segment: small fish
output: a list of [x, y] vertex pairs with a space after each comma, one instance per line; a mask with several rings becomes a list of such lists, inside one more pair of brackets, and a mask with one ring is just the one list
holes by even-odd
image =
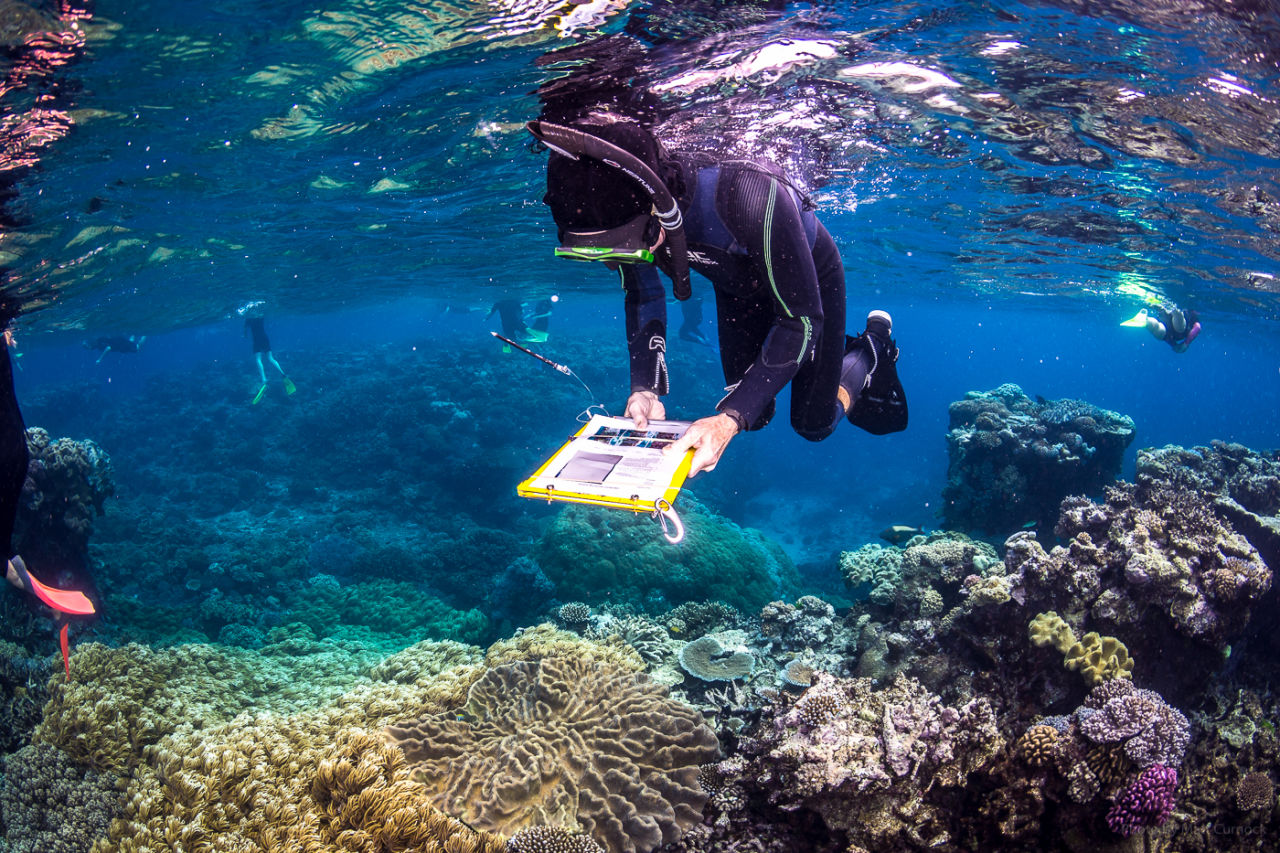
[[902, 545], [916, 535], [922, 535], [926, 532], [920, 528], [903, 525], [893, 525], [880, 532], [879, 537], [895, 545]]
[[1036, 528], [1040, 522], [1033, 520], [1025, 523], [1021, 526], [1020, 530], [1030, 530]]

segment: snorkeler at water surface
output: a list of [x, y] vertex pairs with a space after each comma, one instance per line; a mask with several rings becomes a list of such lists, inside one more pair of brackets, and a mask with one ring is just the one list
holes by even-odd
[[1144, 309], [1122, 325], [1130, 327], [1144, 328], [1158, 340], [1164, 341], [1177, 353], [1185, 352], [1202, 331], [1198, 313], [1193, 310], [1186, 310], [1173, 306], [1161, 306], [1153, 310]]
[[251, 336], [252, 349], [259, 372], [260, 386], [252, 400], [252, 404], [257, 404], [264, 396], [267, 389], [267, 379], [264, 363], [264, 358], [271, 363], [280, 374], [287, 395], [295, 394], [297, 387], [286, 374], [272, 352], [270, 340], [265, 330], [265, 318], [259, 307], [260, 303], [251, 303], [239, 311], [245, 316], [244, 325], [244, 334]]
[[624, 293], [631, 386], [624, 413], [643, 429], [649, 420], [666, 417], [661, 397], [668, 392], [666, 300], [658, 269], [672, 279], [674, 296], [683, 302], [691, 297], [690, 268], [705, 276], [714, 286], [720, 354], [727, 392], [714, 415], [696, 420], [670, 452], [695, 450], [690, 473], [714, 469], [729, 442], [740, 432], [763, 428], [773, 416], [777, 393], [791, 385], [791, 423], [796, 433], [815, 442], [829, 436], [843, 417], [874, 435], [900, 431], [907, 425], [907, 403], [895, 369], [898, 353], [888, 312], [871, 311], [863, 334], [848, 339], [845, 334], [845, 279], [836, 243], [811, 210], [807, 200], [781, 170], [768, 163], [665, 150], [651, 132], [636, 121], [596, 109], [559, 123], [544, 120], [529, 122], [529, 131], [550, 150], [545, 203], [550, 207], [560, 241], [558, 257], [599, 262], [618, 273]]
[[95, 363], [101, 362], [107, 353], [114, 352], [121, 354], [133, 354], [138, 353], [146, 339], [146, 336], [122, 335], [100, 337], [84, 343], [85, 348], [102, 351]]

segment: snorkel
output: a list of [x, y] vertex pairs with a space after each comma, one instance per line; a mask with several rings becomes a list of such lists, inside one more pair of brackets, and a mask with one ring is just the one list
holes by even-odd
[[603, 139], [574, 128], [541, 121], [531, 121], [525, 126], [537, 139], [556, 153], [576, 161], [582, 156], [590, 157], [624, 173], [639, 185], [652, 200], [654, 211], [663, 230], [668, 255], [674, 296], [681, 301], [691, 298], [691, 287], [688, 260], [687, 243], [680, 210], [670, 191], [652, 168], [630, 152]]

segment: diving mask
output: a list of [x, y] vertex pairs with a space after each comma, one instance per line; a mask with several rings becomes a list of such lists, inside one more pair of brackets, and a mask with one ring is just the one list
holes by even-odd
[[591, 231], [565, 231], [563, 237], [565, 244], [555, 249], [556, 257], [585, 261], [601, 261], [617, 263], [654, 263], [655, 256], [647, 236], [651, 229], [651, 215], [642, 215], [633, 218], [622, 225], [614, 228]]

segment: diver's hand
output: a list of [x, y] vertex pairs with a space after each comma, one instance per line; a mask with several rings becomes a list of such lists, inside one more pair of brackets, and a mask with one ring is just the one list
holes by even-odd
[[683, 436], [665, 449], [664, 453], [681, 455], [692, 447], [694, 452], [689, 473], [691, 477], [702, 471], [713, 471], [732, 437], [738, 435], [739, 429], [737, 422], [727, 414], [718, 414], [694, 421]]
[[647, 430], [649, 420], [661, 420], [666, 418], [665, 407], [655, 392], [643, 390], [634, 392], [629, 396], [623, 417], [629, 417], [633, 419], [638, 430]]

